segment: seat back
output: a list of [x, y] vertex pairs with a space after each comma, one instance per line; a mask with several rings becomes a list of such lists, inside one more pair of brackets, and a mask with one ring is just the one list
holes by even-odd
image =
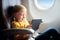
[[12, 15], [13, 11], [12, 10], [13, 6], [10, 6], [6, 8], [5, 11], [5, 16], [3, 13], [4, 17], [3, 15], [4, 21], [5, 23], [4, 24], [8, 30], [9, 29], [11, 28], [10, 23], [10, 18]]

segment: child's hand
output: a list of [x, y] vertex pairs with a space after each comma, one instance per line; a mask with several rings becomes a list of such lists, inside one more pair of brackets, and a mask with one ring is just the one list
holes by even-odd
[[31, 28], [32, 25], [27, 25], [29, 26], [25, 26], [25, 28]]

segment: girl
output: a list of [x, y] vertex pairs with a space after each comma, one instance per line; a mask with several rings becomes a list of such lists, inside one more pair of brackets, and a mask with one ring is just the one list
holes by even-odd
[[[26, 18], [26, 14], [27, 10], [23, 5], [15, 5], [13, 8], [13, 16], [12, 14], [13, 21], [11, 23], [12, 28], [30, 28], [30, 24], [28, 22]], [[21, 34], [23, 35], [18, 34], [14, 36], [14, 40], [25, 40], [25, 39], [27, 36], [27, 34]]]
[[12, 28], [29, 28], [30, 26], [26, 18], [26, 13], [27, 9], [22, 5], [15, 5], [13, 8], [13, 15], [14, 21], [12, 21]]

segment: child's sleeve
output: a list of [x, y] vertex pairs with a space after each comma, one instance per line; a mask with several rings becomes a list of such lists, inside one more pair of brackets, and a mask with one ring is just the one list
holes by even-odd
[[19, 28], [20, 27], [16, 22], [12, 22], [11, 26], [13, 27], [11, 28]]

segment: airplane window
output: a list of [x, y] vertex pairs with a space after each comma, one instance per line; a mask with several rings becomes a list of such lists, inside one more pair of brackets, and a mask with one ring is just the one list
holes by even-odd
[[35, 2], [36, 7], [40, 9], [45, 10], [51, 8], [53, 5], [55, 0], [34, 0]]

